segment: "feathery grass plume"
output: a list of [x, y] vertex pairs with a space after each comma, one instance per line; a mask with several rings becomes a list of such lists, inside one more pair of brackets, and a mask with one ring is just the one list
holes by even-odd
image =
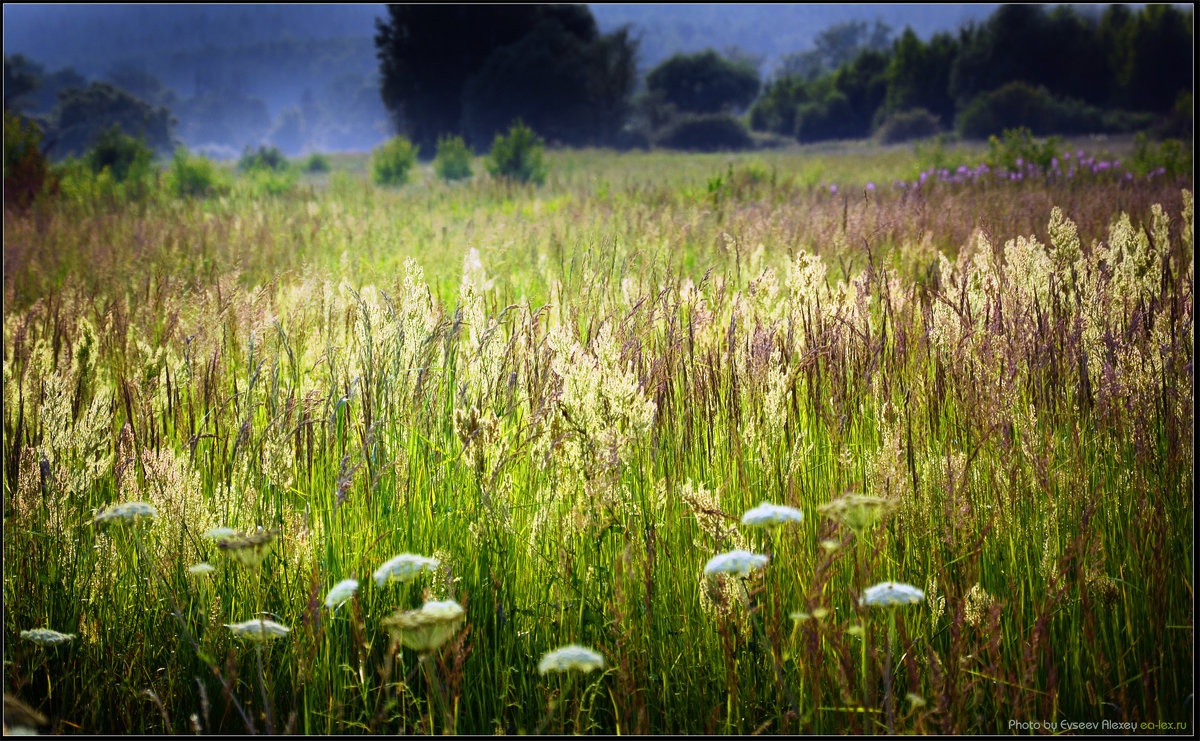
[[817, 508], [823, 515], [843, 524], [855, 531], [862, 531], [877, 524], [885, 517], [896, 509], [899, 504], [896, 500], [857, 494], [846, 494]]
[[465, 610], [454, 600], [425, 602], [421, 609], [408, 611], [398, 610], [381, 623], [392, 637], [399, 643], [422, 653], [434, 650], [440, 646], [452, 635], [465, 618]]
[[325, 606], [332, 609], [340, 605], [353, 597], [359, 586], [359, 582], [354, 579], [347, 579], [340, 582], [330, 589], [325, 599]]
[[983, 620], [995, 602], [994, 598], [984, 590], [981, 585], [977, 583], [971, 589], [966, 597], [965, 618], [969, 625], [978, 626]]
[[915, 604], [925, 600], [924, 592], [909, 584], [889, 581], [880, 583], [866, 589], [861, 600], [862, 604], [869, 607], [893, 607], [898, 605]]
[[76, 638], [76, 634], [66, 634], [47, 628], [38, 628], [30, 630], [21, 630], [20, 636], [36, 644], [44, 646], [54, 646], [70, 642]]
[[544, 655], [539, 662], [538, 668], [540, 674], [544, 675], [549, 672], [567, 672], [573, 670], [578, 670], [585, 673], [604, 668], [605, 662], [602, 655], [591, 649], [575, 644], [571, 644], [559, 648]]
[[751, 571], [765, 566], [769, 559], [764, 555], [756, 554], [742, 550], [734, 550], [711, 558], [706, 564], [704, 570], [705, 574], [728, 573], [747, 577]]
[[786, 506], [764, 503], [745, 512], [742, 518], [742, 525], [757, 527], [772, 527], [791, 522], [800, 523], [803, 519], [803, 514], [801, 510]]
[[287, 636], [290, 629], [274, 621], [265, 619], [251, 619], [241, 623], [225, 624], [236, 636], [257, 642], [266, 642]]
[[373, 577], [378, 586], [382, 587], [392, 581], [408, 582], [415, 578], [421, 571], [426, 570], [431, 571], [435, 570], [439, 563], [436, 559], [408, 553], [404, 553], [394, 557], [383, 564], [374, 572]]
[[[33, 729], [39, 726], [47, 725], [47, 718], [41, 713], [28, 705], [15, 696], [5, 692], [3, 696], [3, 713], [5, 728], [4, 735], [37, 735]], [[27, 733], [22, 734], [18, 729], [24, 729]]]
[[222, 551], [235, 560], [251, 568], [257, 568], [263, 560], [272, 547], [280, 533], [279, 529], [261, 530], [251, 534], [227, 536], [218, 539], [217, 545]]
[[111, 506], [98, 513], [94, 518], [95, 524], [111, 523], [124, 525], [129, 524], [136, 524], [144, 519], [151, 520], [157, 517], [158, 513], [154, 506], [146, 502], [136, 501]]
[[190, 566], [187, 570], [190, 575], [201, 577], [207, 576], [215, 571], [215, 567], [210, 564], [205, 562], [201, 562]]

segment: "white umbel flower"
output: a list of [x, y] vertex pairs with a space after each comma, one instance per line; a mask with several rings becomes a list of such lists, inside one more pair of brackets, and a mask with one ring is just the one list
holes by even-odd
[[189, 574], [196, 576], [205, 576], [215, 572], [215, 567], [210, 564], [205, 562], [201, 562], [190, 566], [187, 570]]
[[325, 604], [328, 608], [332, 609], [340, 605], [353, 597], [359, 586], [359, 582], [354, 579], [347, 579], [340, 582], [330, 589], [325, 600]]
[[382, 587], [391, 581], [409, 582], [424, 570], [434, 571], [439, 564], [439, 560], [414, 554], [404, 553], [389, 560], [379, 567], [373, 574], [374, 579], [378, 586]]
[[570, 644], [545, 654], [539, 662], [539, 673], [544, 675], [549, 672], [566, 672], [572, 670], [579, 670], [586, 673], [596, 669], [603, 669], [605, 665], [604, 659], [602, 655], [588, 648], [574, 644]]
[[142, 519], [153, 519], [157, 517], [158, 513], [155, 507], [147, 502], [135, 501], [111, 506], [98, 513], [93, 521], [98, 524], [109, 522], [125, 524], [135, 523]]
[[465, 611], [458, 603], [452, 600], [426, 602], [420, 610], [398, 611], [381, 622], [397, 642], [419, 652], [427, 652], [438, 648], [454, 633], [465, 618]]
[[284, 637], [289, 633], [290, 629], [272, 620], [260, 619], [252, 619], [240, 623], [224, 625], [236, 635], [257, 642], [265, 642]]
[[869, 607], [891, 607], [899, 605], [914, 604], [924, 601], [925, 597], [923, 592], [910, 584], [895, 582], [883, 582], [866, 589], [861, 600], [862, 604]]
[[772, 527], [791, 522], [800, 523], [803, 519], [803, 514], [801, 510], [786, 506], [764, 503], [745, 512], [742, 518], [742, 525], [757, 527]]
[[703, 572], [707, 574], [728, 573], [745, 577], [754, 569], [762, 568], [769, 560], [767, 556], [753, 553], [739, 549], [715, 556], [708, 561]]
[[232, 528], [226, 527], [218, 527], [209, 530], [202, 534], [204, 537], [216, 540], [225, 539], [237, 535], [237, 531]]
[[20, 636], [34, 643], [44, 646], [54, 646], [70, 642], [77, 637], [75, 634], [66, 634], [47, 628], [39, 628], [30, 630], [21, 630]]

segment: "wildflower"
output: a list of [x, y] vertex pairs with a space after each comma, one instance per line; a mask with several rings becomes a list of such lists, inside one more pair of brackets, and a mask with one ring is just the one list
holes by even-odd
[[926, 703], [925, 699], [917, 693], [909, 692], [906, 697], [912, 707], [917, 708], [924, 707]]
[[34, 643], [44, 646], [54, 646], [67, 643], [76, 638], [76, 634], [66, 634], [47, 628], [39, 628], [30, 630], [22, 630], [20, 636]]
[[239, 562], [251, 568], [257, 568], [265, 557], [280, 533], [278, 529], [264, 531], [260, 529], [257, 533], [245, 535], [235, 535], [219, 538], [217, 544], [220, 549]]
[[749, 526], [767, 527], [780, 525], [789, 522], [800, 523], [803, 519], [803, 511], [785, 506], [763, 503], [745, 512], [742, 518], [742, 524]]
[[382, 587], [392, 580], [403, 582], [411, 581], [423, 570], [433, 571], [440, 563], [435, 559], [413, 554], [403, 553], [387, 561], [374, 572], [373, 576], [378, 586]]
[[154, 519], [158, 514], [156, 508], [147, 502], [135, 501], [109, 507], [98, 513], [93, 520], [97, 524], [111, 522], [125, 524], [134, 524], [143, 518]]
[[419, 610], [397, 611], [381, 622], [396, 641], [419, 652], [427, 652], [436, 649], [452, 635], [465, 618], [465, 611], [456, 601], [428, 601]]
[[767, 556], [748, 552], [743, 550], [735, 550], [714, 557], [708, 561], [704, 569], [705, 574], [726, 573], [747, 576], [752, 570], [763, 567], [769, 561]]
[[543, 675], [549, 672], [565, 672], [576, 669], [586, 673], [596, 669], [603, 669], [605, 665], [603, 656], [592, 650], [576, 644], [570, 644], [545, 654], [539, 662], [539, 673]]
[[346, 579], [335, 585], [328, 593], [325, 600], [325, 605], [331, 609], [340, 605], [351, 598], [357, 590], [359, 586], [359, 582], [354, 579]]
[[193, 565], [188, 568], [188, 573], [195, 576], [207, 576], [215, 571], [215, 567], [205, 562], [201, 562]]
[[290, 631], [290, 629], [272, 620], [258, 619], [235, 624], [225, 624], [235, 635], [257, 642], [266, 642], [286, 636]]
[[832, 552], [838, 550], [841, 546], [841, 541], [834, 539], [825, 539], [820, 542], [820, 546], [827, 552]]
[[218, 540], [228, 538], [237, 535], [237, 531], [231, 528], [225, 527], [220, 527], [207, 530], [202, 536], [215, 540]]
[[794, 621], [799, 622], [803, 622], [810, 619], [821, 620], [828, 616], [828, 609], [821, 607], [813, 610], [811, 614], [803, 612], [794, 612], [790, 614], [790, 618]]
[[858, 494], [847, 494], [818, 508], [821, 513], [857, 531], [863, 530], [876, 524], [895, 509], [898, 503], [894, 500]]
[[911, 585], [897, 582], [883, 582], [866, 589], [861, 600], [862, 605], [872, 607], [877, 606], [890, 607], [907, 604], [914, 604], [922, 601], [926, 598], [923, 592]]

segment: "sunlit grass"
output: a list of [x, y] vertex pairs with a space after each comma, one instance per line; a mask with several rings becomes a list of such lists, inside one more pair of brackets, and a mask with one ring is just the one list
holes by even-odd
[[333, 169], [275, 197], [237, 188], [224, 197], [122, 204], [67, 202], [5, 220], [5, 688], [44, 715], [55, 732], [688, 733], [1009, 732], [1008, 719], [1187, 720], [1192, 679], [1192, 239], [1190, 182], [1102, 180], [892, 188], [914, 168], [911, 149], [845, 144], [735, 155], [550, 151], [545, 186], [440, 181], [419, 164], [405, 188], [370, 186], [364, 156], [331, 156]]

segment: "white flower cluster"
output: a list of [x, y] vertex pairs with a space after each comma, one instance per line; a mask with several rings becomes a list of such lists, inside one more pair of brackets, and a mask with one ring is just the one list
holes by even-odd
[[567, 672], [573, 670], [578, 670], [585, 673], [598, 669], [603, 669], [605, 665], [604, 657], [595, 651], [577, 644], [570, 644], [545, 654], [539, 662], [539, 673], [543, 675], [550, 672]]

